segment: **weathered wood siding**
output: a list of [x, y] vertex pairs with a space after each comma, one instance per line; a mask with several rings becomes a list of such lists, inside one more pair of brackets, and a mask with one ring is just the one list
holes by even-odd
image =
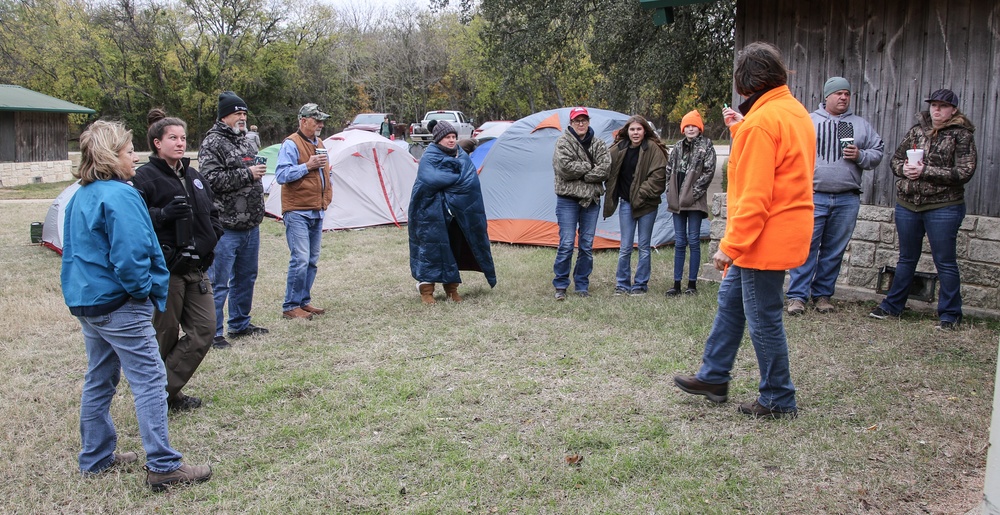
[[886, 157], [874, 173], [865, 173], [862, 202], [888, 207], [895, 202], [894, 177], [888, 167], [889, 158], [915, 119], [915, 114], [928, 106], [923, 101], [932, 90], [950, 88], [960, 96], [960, 109], [976, 125], [975, 139], [980, 160], [975, 177], [965, 186], [969, 214], [1000, 216], [1000, 8], [1000, 0], [737, 0], [736, 51], [751, 41], [769, 41], [781, 49], [793, 74], [788, 81], [793, 94], [811, 111], [817, 109], [822, 99], [822, 85], [829, 76], [844, 76], [852, 83], [852, 109], [873, 124], [886, 143]]
[[14, 154], [12, 161], [17, 162], [39, 162], [64, 160], [68, 159], [68, 115], [64, 113], [54, 113], [21, 111], [13, 113]]

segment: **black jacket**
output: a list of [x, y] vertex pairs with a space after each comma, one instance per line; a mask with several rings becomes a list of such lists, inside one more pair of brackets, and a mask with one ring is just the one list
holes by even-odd
[[185, 196], [193, 212], [191, 227], [196, 254], [200, 257], [200, 268], [206, 271], [214, 258], [214, 248], [223, 232], [218, 210], [214, 204], [214, 195], [208, 183], [197, 170], [189, 166], [190, 161], [187, 157], [180, 160], [184, 170], [184, 185], [165, 161], [155, 156], [150, 156], [149, 163], [139, 167], [132, 181], [133, 185], [140, 193], [145, 201], [168, 266], [172, 273], [184, 273], [172, 264], [176, 261], [176, 221], [161, 221], [160, 209], [168, 204], [177, 196]]

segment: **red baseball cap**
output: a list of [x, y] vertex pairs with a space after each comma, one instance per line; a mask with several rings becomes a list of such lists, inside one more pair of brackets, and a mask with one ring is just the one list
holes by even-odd
[[589, 119], [590, 118], [588, 110], [584, 107], [574, 107], [570, 112], [569, 119], [573, 120], [581, 116], [585, 116]]

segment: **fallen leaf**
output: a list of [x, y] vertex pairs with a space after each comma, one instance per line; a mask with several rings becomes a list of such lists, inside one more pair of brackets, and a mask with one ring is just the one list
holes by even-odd
[[578, 454], [570, 455], [565, 457], [566, 463], [571, 466], [580, 466], [583, 460], [583, 456]]
[[878, 423], [874, 425], [870, 426], [866, 429], [869, 431], [875, 431], [879, 429]]

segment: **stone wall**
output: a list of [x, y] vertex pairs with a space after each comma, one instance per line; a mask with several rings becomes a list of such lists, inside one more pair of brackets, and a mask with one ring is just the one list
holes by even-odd
[[[882, 296], [876, 292], [879, 272], [883, 266], [895, 266], [898, 258], [898, 249], [893, 208], [868, 205], [862, 205], [855, 230], [845, 255], [837, 287], [837, 297], [842, 297], [841, 292], [849, 293], [856, 298], [878, 299]], [[963, 305], [971, 311], [990, 316], [1000, 316], [1000, 218], [970, 215], [965, 218], [958, 234], [957, 253], [962, 282]], [[711, 208], [712, 214], [710, 252], [707, 259], [717, 251], [720, 239], [724, 235], [726, 220], [726, 194], [718, 193], [713, 196]], [[918, 272], [935, 273], [929, 246], [925, 237], [923, 252], [917, 267]], [[709, 262], [702, 266], [702, 276], [709, 279], [719, 279], [720, 275]], [[934, 309], [936, 299], [929, 303], [910, 301], [911, 307]]]
[[20, 163], [8, 162], [0, 162], [0, 187], [11, 187], [35, 183], [47, 183], [67, 181], [73, 179], [72, 174], [73, 165], [71, 160], [67, 160], [40, 162], [24, 162]]

